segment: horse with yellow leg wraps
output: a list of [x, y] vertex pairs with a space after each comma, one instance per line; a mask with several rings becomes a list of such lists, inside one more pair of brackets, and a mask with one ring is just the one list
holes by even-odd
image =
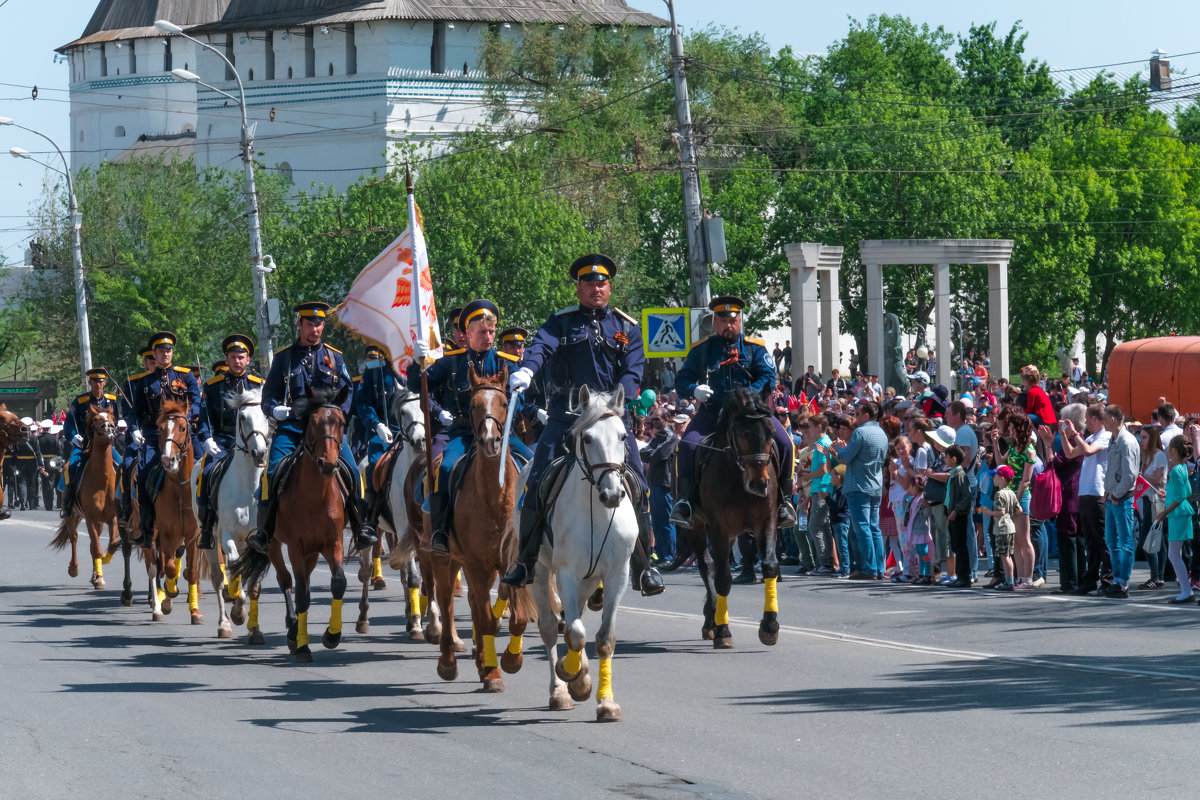
[[[111, 410], [93, 407], [86, 417], [87, 449], [88, 460], [77, 479], [80, 484], [73, 494], [76, 506], [68, 510], [68, 516], [63, 519], [51, 546], [56, 549], [71, 548], [71, 558], [67, 573], [74, 578], [78, 573], [77, 544], [78, 538], [77, 525], [82, 518], [88, 531], [93, 568], [91, 583], [96, 590], [106, 589], [103, 573], [103, 565], [109, 562], [119, 543], [117, 533], [116, 474], [112, 459], [112, 448], [117, 432], [115, 416]], [[105, 524], [109, 525], [110, 543], [107, 551], [103, 551], [100, 544], [101, 533]]]

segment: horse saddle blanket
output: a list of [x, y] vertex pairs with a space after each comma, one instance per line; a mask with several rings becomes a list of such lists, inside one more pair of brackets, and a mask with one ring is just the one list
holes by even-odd
[[391, 483], [396, 456], [404, 449], [404, 439], [397, 436], [393, 442], [377, 460], [372, 469], [372, 489], [377, 492], [381, 491]]
[[[535, 499], [537, 512], [543, 516], [548, 541], [553, 545], [553, 532], [549, 521], [562, 489], [576, 459], [573, 454], [568, 453], [555, 459], [546, 469], [537, 490]], [[641, 483], [635, 471], [626, 463], [622, 471], [622, 479], [625, 483], [626, 490], [630, 498], [639, 498], [635, 501], [635, 507], [640, 507], [640, 499], [644, 495]]]
[[150, 504], [154, 503], [163, 484], [164, 472], [160, 459], [154, 459], [147, 465], [142, 468], [146, 470], [146, 476], [143, 484], [149, 493]]
[[[282, 458], [268, 484], [268, 497], [278, 499], [281, 492], [286, 489], [298, 463], [304, 452], [302, 448], [297, 448]], [[352, 496], [354, 492], [354, 475], [351, 468], [339, 459], [337, 474], [339, 485], [344, 498]]]

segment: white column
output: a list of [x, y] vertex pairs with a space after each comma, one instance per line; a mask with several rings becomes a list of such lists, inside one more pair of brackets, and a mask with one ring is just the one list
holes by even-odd
[[884, 363], [884, 334], [882, 326], [884, 311], [882, 264], [868, 262], [864, 264], [866, 281], [867, 323], [867, 336], [868, 358], [871, 372], [875, 372], [883, 380], [885, 376]]
[[989, 343], [990, 373], [995, 376], [1010, 377], [1010, 360], [1008, 336], [1009, 326], [1009, 308], [1008, 299], [1007, 262], [988, 264], [988, 277]]
[[950, 336], [950, 265], [946, 263], [938, 263], [935, 268], [934, 291], [934, 303], [936, 334], [935, 339], [936, 345], [937, 375], [932, 377], [938, 383], [948, 387], [952, 385], [954, 366], [951, 359]]
[[841, 308], [839, 290], [838, 272], [834, 270], [820, 270], [818, 274], [820, 295], [821, 333], [821, 362], [819, 366], [822, 375], [828, 380], [834, 367], [839, 366], [840, 314]]
[[790, 268], [791, 325], [792, 337], [792, 369], [793, 379], [804, 373], [808, 364], [819, 365], [819, 327], [821, 323], [821, 302], [818, 291], [819, 281], [817, 269], [820, 259], [821, 244], [817, 243], [799, 243], [785, 245], [785, 254], [788, 259]]

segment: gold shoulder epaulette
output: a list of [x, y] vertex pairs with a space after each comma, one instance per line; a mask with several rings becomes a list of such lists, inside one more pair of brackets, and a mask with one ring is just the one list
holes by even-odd
[[261, 384], [265, 381], [260, 377], [256, 375], [251, 374], [247, 374], [246, 377], [249, 382], [256, 384]]
[[744, 337], [744, 341], [753, 344], [765, 347], [765, 341], [761, 339], [749, 337]]
[[288, 344], [274, 351], [273, 355], [277, 355], [290, 348], [292, 345]]
[[173, 366], [174, 371], [185, 373], [189, 373], [192, 371], [188, 367], [178, 366]]
[[446, 350], [443, 352], [443, 356], [447, 356], [458, 355], [463, 353], [467, 350], [464, 348], [459, 348], [457, 349]]
[[132, 375], [127, 378], [127, 381], [133, 381], [138, 380], [150, 374], [153, 371], [145, 371], [140, 373]]
[[502, 351], [497, 350], [496, 352], [497, 356], [501, 357], [514, 363], [521, 361], [518, 357]]
[[206, 385], [212, 385], [219, 382], [225, 380], [225, 373], [222, 373], [210, 378], [206, 381]]
[[640, 323], [635, 319], [621, 310], [613, 307], [613, 311], [619, 316], [631, 324], [636, 325]]
[[90, 398], [90, 394], [85, 394], [78, 396], [75, 402], [81, 404], [88, 402], [89, 398]]
[[342, 355], [342, 351], [338, 350], [338, 349], [327, 344], [326, 343], [325, 347], [330, 350], [341, 355]]
[[578, 310], [580, 306], [576, 305], [561, 310], [556, 312], [556, 316], [568, 314], [572, 313]]
[[352, 382], [359, 383], [363, 381], [363, 377], [364, 376], [360, 375], [352, 378]]
[[107, 399], [114, 402], [117, 400], [117, 396], [114, 394], [105, 393], [104, 396]]

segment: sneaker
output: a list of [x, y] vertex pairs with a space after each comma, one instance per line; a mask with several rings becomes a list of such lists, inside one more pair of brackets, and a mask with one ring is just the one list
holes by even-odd
[[1163, 582], [1151, 579], [1137, 586], [1137, 590], [1154, 590], [1164, 588], [1165, 584]]
[[892, 582], [897, 584], [910, 583], [912, 579], [908, 576], [901, 573], [894, 576], [891, 579]]
[[832, 568], [825, 566], [821, 566], [811, 572], [814, 575], [825, 576], [834, 574], [834, 570]]
[[1117, 583], [1113, 583], [1104, 594], [1104, 596], [1111, 599], [1127, 599], [1129, 596], [1127, 588], [1124, 587]]
[[828, 576], [834, 579], [844, 579], [848, 578], [848, 573], [837, 572], [833, 572]]
[[1032, 586], [1035, 588], [1042, 588], [1045, 584], [1045, 580], [1043, 577], [1039, 577], [1032, 581]]
[[1003, 582], [997, 585], [993, 588], [997, 591], [1011, 592], [1016, 590], [1017, 586], [1012, 583], [1008, 582]]
[[1023, 581], [1014, 585], [1014, 591], [1031, 591], [1035, 588], [1032, 582], [1025, 582]]

